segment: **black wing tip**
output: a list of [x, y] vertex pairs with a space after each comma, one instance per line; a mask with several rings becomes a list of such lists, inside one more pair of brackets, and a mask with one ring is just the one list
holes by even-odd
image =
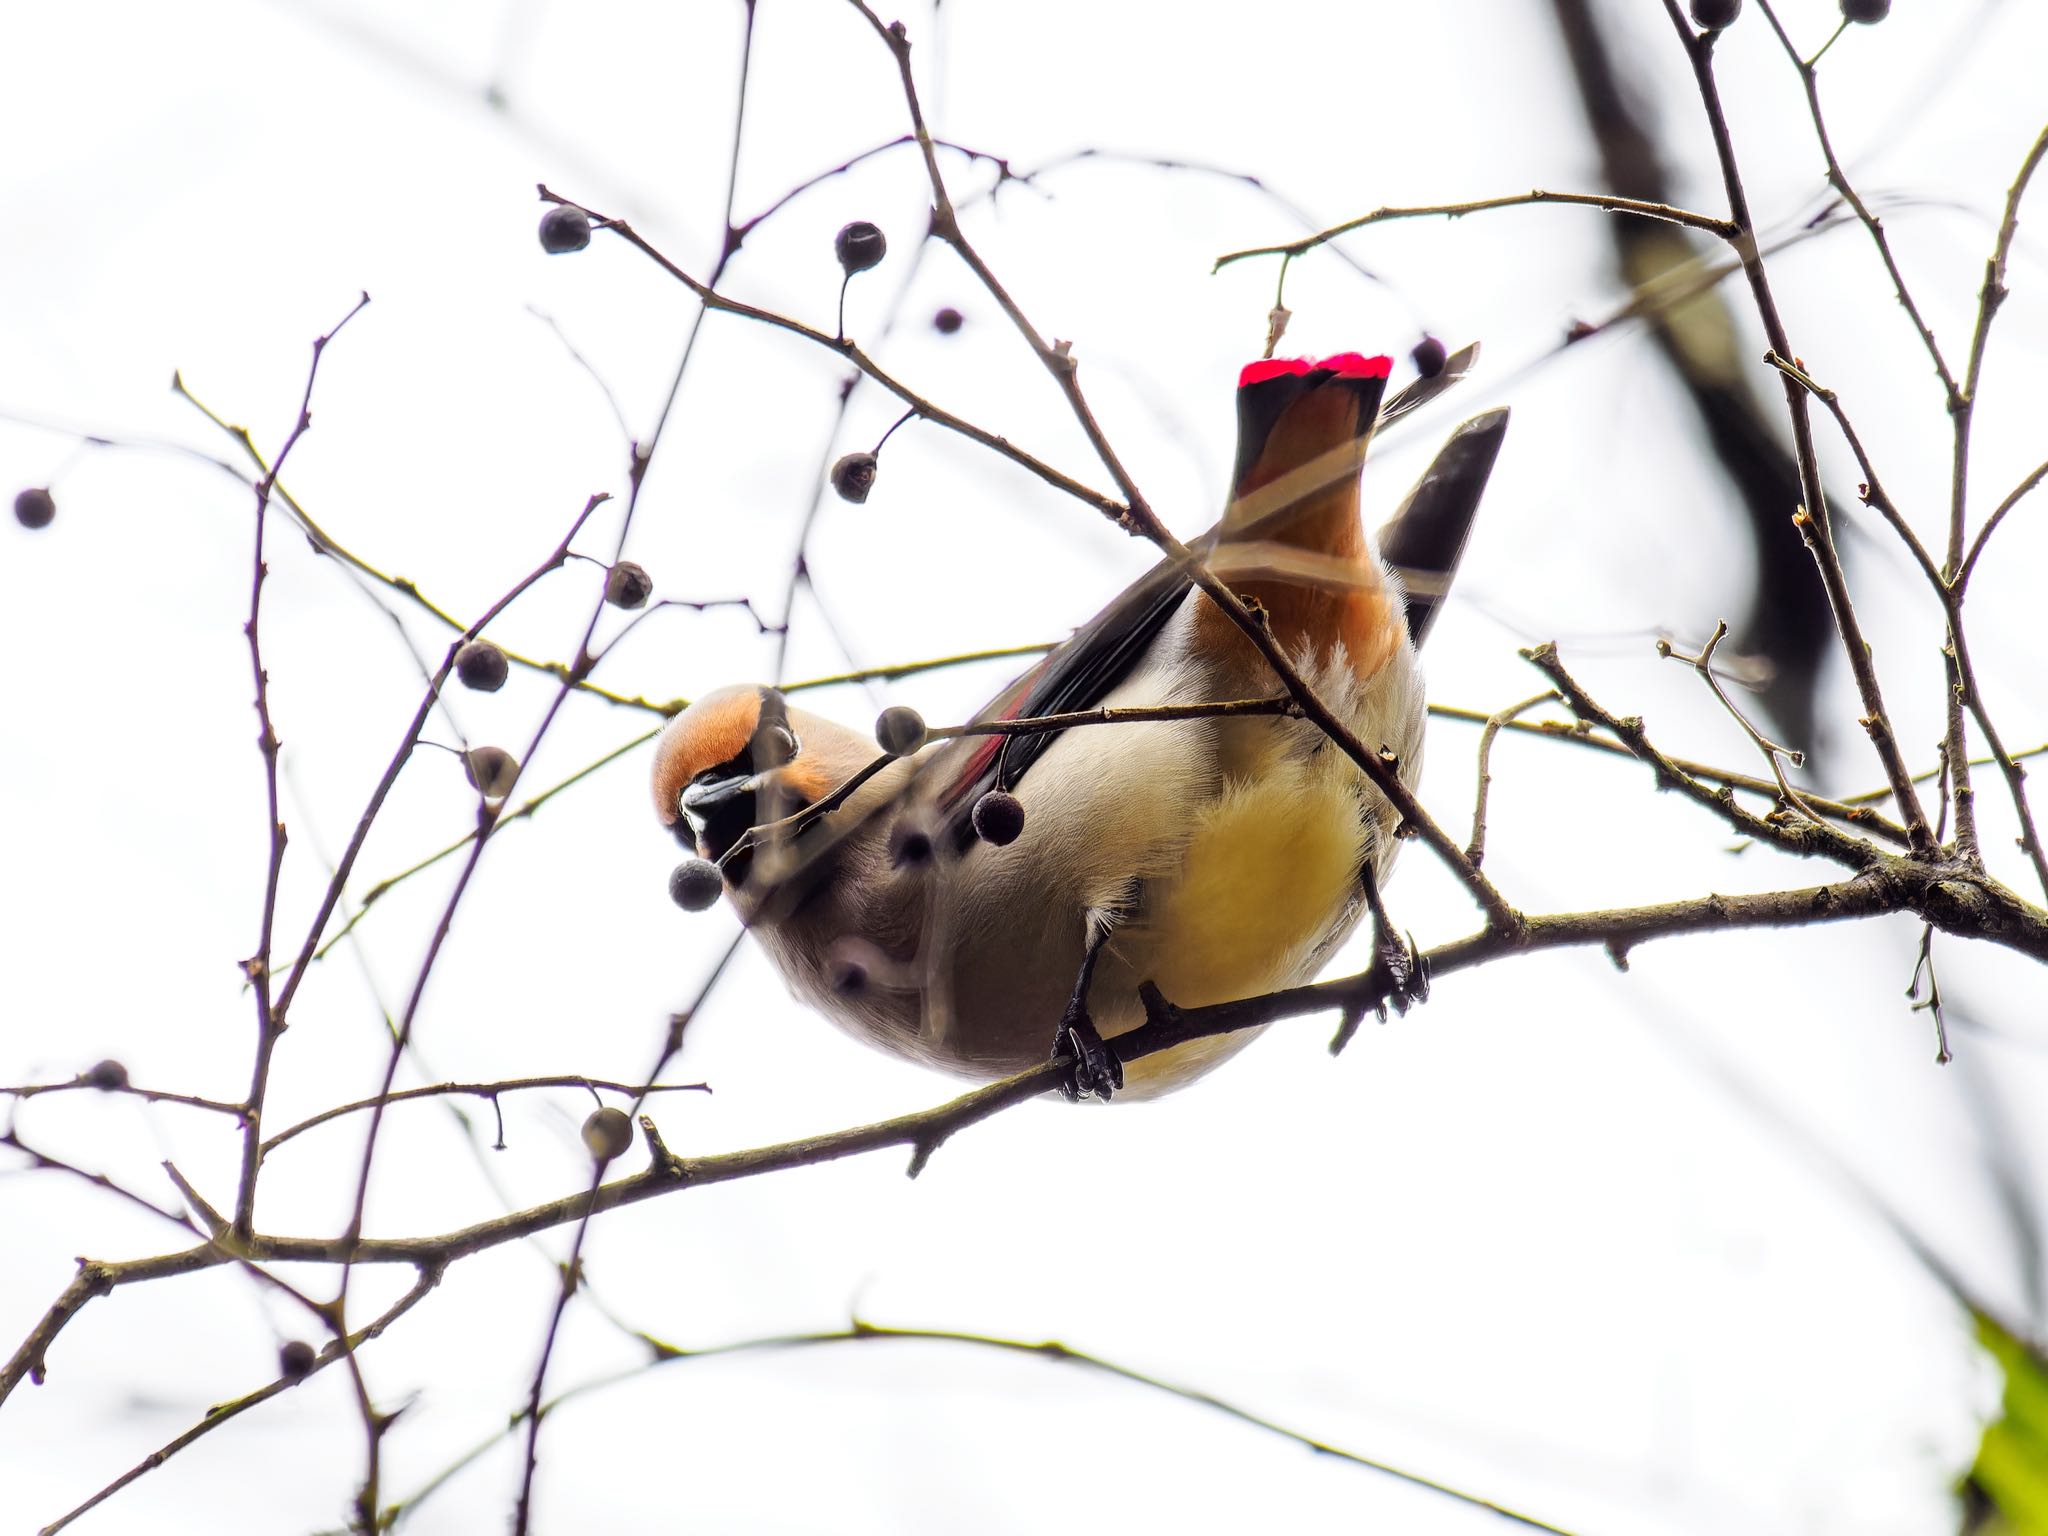
[[1459, 424], [1450, 436], [1455, 439], [1479, 435], [1483, 433], [1504, 434], [1511, 414], [1511, 407], [1501, 406], [1476, 415]]

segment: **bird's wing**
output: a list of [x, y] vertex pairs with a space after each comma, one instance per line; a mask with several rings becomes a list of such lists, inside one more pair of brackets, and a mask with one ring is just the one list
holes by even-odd
[[1472, 418], [1457, 428], [1394, 515], [1377, 533], [1380, 557], [1400, 572], [1405, 590], [1408, 629], [1412, 644], [1420, 647], [1450, 584], [1507, 428], [1509, 413], [1504, 407]]
[[[1191, 577], [1168, 562], [1161, 562], [983, 709], [976, 718], [984, 721], [1032, 718], [1092, 708], [1131, 673], [1192, 586]], [[967, 820], [976, 799], [992, 788], [1014, 785], [1059, 734], [1048, 732], [1011, 737], [987, 736], [975, 741], [970, 752], [936, 759], [932, 768], [945, 776], [937, 795], [939, 806], [962, 839], [973, 836]]]

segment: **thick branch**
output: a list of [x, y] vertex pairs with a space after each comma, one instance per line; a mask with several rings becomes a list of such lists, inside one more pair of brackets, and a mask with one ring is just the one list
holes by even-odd
[[[682, 1190], [767, 1174], [900, 1146], [912, 1148], [913, 1171], [954, 1134], [1016, 1104], [1051, 1092], [1069, 1064], [1057, 1057], [1034, 1069], [978, 1088], [935, 1108], [864, 1126], [730, 1154], [658, 1158], [640, 1174], [439, 1235], [395, 1239], [253, 1235], [236, 1255], [213, 1243], [148, 1259], [107, 1263], [88, 1261], [0, 1374], [0, 1401], [25, 1375], [40, 1376], [47, 1347], [88, 1300], [122, 1285], [205, 1269], [236, 1260], [437, 1265], [610, 1210]], [[1425, 953], [1423, 960], [1437, 978], [1514, 955], [1597, 945], [1620, 957], [1641, 943], [1678, 935], [1829, 923], [1908, 911], [1948, 933], [1993, 942], [2048, 965], [2048, 913], [2029, 905], [1992, 878], [1925, 860], [1879, 855], [1860, 873], [1831, 884], [1736, 895], [1712, 894], [1670, 902], [1600, 911], [1528, 916], [1511, 932], [1489, 927]], [[1377, 969], [1353, 976], [1227, 1003], [1183, 1010], [1150, 992], [1147, 1024], [1115, 1040], [1119, 1055], [1128, 1062], [1192, 1041], [1311, 1014], [1368, 1009], [1380, 1002], [1387, 982]]]

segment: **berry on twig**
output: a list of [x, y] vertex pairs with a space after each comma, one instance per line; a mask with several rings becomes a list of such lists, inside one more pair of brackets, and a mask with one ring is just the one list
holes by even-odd
[[565, 204], [552, 207], [544, 215], [539, 226], [539, 239], [544, 250], [551, 254], [564, 254], [582, 250], [590, 244], [590, 221], [584, 210]]

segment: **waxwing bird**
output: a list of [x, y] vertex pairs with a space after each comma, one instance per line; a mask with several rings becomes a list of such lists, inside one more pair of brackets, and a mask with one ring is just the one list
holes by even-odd
[[[769, 685], [736, 685], [704, 696], [675, 718], [659, 739], [652, 776], [656, 813], [682, 843], [720, 866], [727, 894], [798, 996], [854, 1035], [930, 1066], [975, 1077], [1007, 1076], [1060, 1053], [1074, 1062], [1067, 1093], [1157, 1095], [1193, 1079], [1245, 1045], [1255, 1030], [1189, 1042], [1125, 1065], [1102, 1043], [1143, 1023], [1142, 982], [1184, 1007], [1249, 997], [1310, 980], [1368, 912], [1397, 986], [1423, 992], [1378, 898], [1397, 854], [1397, 815], [1357, 766], [1310, 721], [1273, 714], [1125, 722], [1027, 734], [962, 734], [892, 757], [868, 737], [798, 707]], [[1476, 348], [1383, 406], [1389, 358], [1261, 359], [1241, 372], [1233, 492], [1221, 523], [1191, 547], [1261, 615], [1294, 667], [1361, 741], [1390, 755], [1404, 784], [1420, 776], [1425, 708], [1417, 650], [1447, 589], [1507, 426], [1501, 409], [1462, 424], [1375, 542], [1361, 522], [1359, 468], [1375, 425], [1434, 395], [1470, 368]], [[1180, 566], [1164, 562], [998, 695], [975, 722], [1016, 722], [1091, 708], [1202, 704], [1275, 696], [1281, 684], [1256, 648]]]

